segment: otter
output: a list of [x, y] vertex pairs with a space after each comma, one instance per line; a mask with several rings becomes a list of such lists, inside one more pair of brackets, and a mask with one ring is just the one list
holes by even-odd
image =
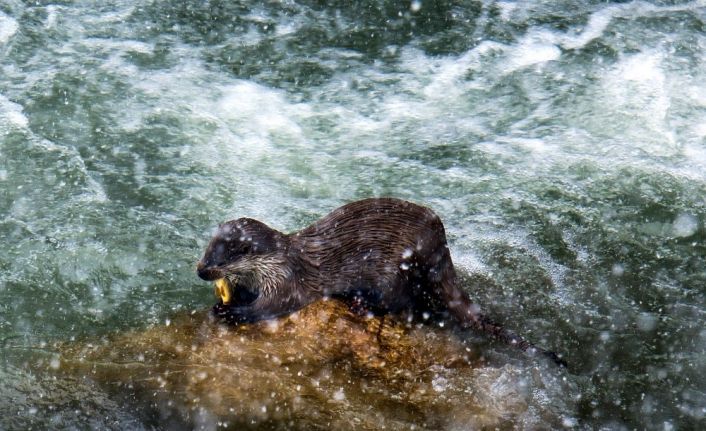
[[343, 300], [356, 312], [365, 311], [380, 315], [408, 313], [428, 319], [431, 315], [450, 314], [461, 327], [480, 331], [529, 353], [541, 353], [563, 367], [567, 364], [556, 354], [540, 348], [481, 314], [480, 309], [459, 286], [441, 219], [429, 208], [396, 198], [371, 198], [350, 203], [340, 207], [308, 227], [290, 234], [284, 234], [257, 220], [245, 218], [225, 222], [219, 226], [197, 266], [197, 276], [208, 281], [215, 281], [222, 300], [213, 307], [213, 314], [231, 324], [253, 322], [289, 314], [319, 300], [330, 298]]

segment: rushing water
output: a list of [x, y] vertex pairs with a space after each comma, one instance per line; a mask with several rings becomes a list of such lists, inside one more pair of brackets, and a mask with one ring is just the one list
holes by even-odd
[[[0, 429], [111, 427], [136, 429], [160, 425], [160, 421], [92, 379], [44, 376], [40, 370], [63, 367], [50, 348], [57, 342], [89, 343], [115, 332], [148, 338], [182, 314], [206, 309], [213, 303], [212, 288], [195, 277], [194, 266], [215, 224], [226, 219], [250, 215], [284, 231], [296, 231], [344, 202], [371, 196], [396, 196], [429, 205], [444, 219], [455, 263], [470, 276], [466, 286], [487, 314], [568, 358], [569, 370], [561, 370], [473, 336], [469, 344], [489, 359], [474, 370], [458, 372], [441, 362], [422, 369], [412, 360], [395, 364], [423, 374], [388, 393], [353, 402], [351, 378], [388, 390], [399, 380], [331, 365], [341, 386], [309, 386], [310, 395], [332, 399], [309, 404], [311, 426], [356, 425], [356, 414], [378, 408], [367, 420], [368, 427], [471, 428], [699, 429], [706, 419], [706, 1], [556, 1], [298, 1], [267, 2], [154, 0], [58, 1], [1, 0], [0, 7], [0, 345]], [[240, 365], [250, 389], [298, 378], [269, 365], [258, 375], [253, 358]], [[304, 414], [288, 415], [254, 406], [253, 425], [304, 429]], [[483, 423], [463, 414], [463, 393], [478, 406], [508, 407]], [[218, 427], [221, 404], [210, 401], [191, 426]], [[437, 327], [406, 335], [423, 346]], [[427, 377], [434, 400], [413, 397]], [[238, 346], [240, 352], [277, 342], [266, 340]], [[112, 355], [133, 351], [117, 338]]]

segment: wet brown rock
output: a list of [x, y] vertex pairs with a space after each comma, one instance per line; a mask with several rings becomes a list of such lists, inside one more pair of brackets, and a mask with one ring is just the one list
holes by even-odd
[[504, 403], [475, 394], [483, 389], [474, 383], [488, 377], [476, 352], [452, 332], [429, 326], [418, 327], [388, 318], [366, 318], [351, 313], [347, 307], [336, 301], [321, 301], [284, 318], [235, 327], [218, 325], [202, 313], [175, 316], [169, 324], [115, 335], [99, 343], [60, 344], [62, 374], [87, 376], [115, 397], [128, 401], [155, 425], [204, 428], [313, 429], [435, 429], [461, 426], [474, 428], [501, 424], [528, 408], [521, 395]]

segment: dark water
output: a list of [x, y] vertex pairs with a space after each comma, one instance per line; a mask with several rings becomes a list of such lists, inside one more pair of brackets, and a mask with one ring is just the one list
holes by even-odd
[[[703, 429], [706, 412], [706, 242], [706, 3], [702, 1], [603, 2], [377, 1], [345, 2], [127, 1], [1, 1], [0, 6], [0, 331], [5, 369], [0, 384], [0, 428], [86, 427], [88, 417], [102, 417], [90, 426], [136, 428], [155, 426], [137, 407], [122, 404], [99, 384], [41, 376], [35, 364], [61, 368], [44, 350], [56, 341], [95, 340], [115, 331], [139, 331], [213, 304], [212, 288], [195, 277], [193, 267], [215, 224], [226, 219], [250, 215], [284, 231], [297, 230], [344, 202], [371, 196], [395, 196], [430, 205], [444, 219], [455, 263], [472, 277], [467, 288], [488, 314], [569, 358], [570, 372], [554, 369], [499, 346], [480, 342], [490, 361], [478, 372], [511, 386], [536, 371], [542, 384], [513, 395], [527, 408], [511, 409], [488, 428]], [[455, 417], [435, 418], [429, 414], [428, 428], [469, 429], [474, 424]], [[439, 395], [477, 381], [445, 377]], [[488, 406], [507, 398], [507, 392], [488, 390]], [[397, 426], [383, 414], [376, 425]], [[219, 426], [216, 420], [197, 422], [204, 428]], [[347, 414], [339, 405], [324, 414]]]

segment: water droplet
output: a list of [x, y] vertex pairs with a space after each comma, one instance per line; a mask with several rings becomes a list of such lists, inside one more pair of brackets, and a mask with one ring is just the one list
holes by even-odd
[[342, 401], [346, 398], [343, 388], [338, 388], [340, 389], [333, 394], [333, 399], [337, 401]]
[[699, 220], [694, 216], [690, 214], [683, 213], [678, 215], [672, 224], [672, 233], [677, 237], [688, 237], [696, 233], [699, 227]]
[[436, 376], [432, 381], [432, 386], [433, 390], [437, 392], [441, 392], [445, 391], [448, 385], [448, 381], [445, 377], [441, 376]]
[[573, 428], [577, 426], [578, 424], [577, 420], [574, 418], [568, 417], [564, 417], [562, 420], [562, 425], [567, 428]]
[[51, 369], [57, 370], [60, 366], [60, 359], [57, 357], [53, 357], [50, 361], [49, 365]]
[[657, 316], [651, 313], [643, 312], [638, 316], [636, 320], [636, 324], [639, 330], [646, 332], [651, 331], [656, 327], [657, 320]]

